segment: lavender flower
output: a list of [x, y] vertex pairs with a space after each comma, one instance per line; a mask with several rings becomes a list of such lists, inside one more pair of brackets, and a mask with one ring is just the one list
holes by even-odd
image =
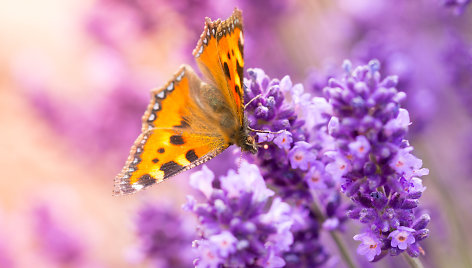
[[215, 178], [212, 172], [205, 166], [199, 171], [192, 174], [190, 180], [191, 185], [202, 193], [204, 197], [204, 203], [197, 203], [193, 197], [189, 196], [187, 204], [183, 207], [195, 214], [199, 219], [201, 236], [194, 244], [200, 256], [195, 261], [195, 267], [220, 267], [221, 265], [229, 267], [245, 267], [249, 266], [266, 267], [283, 267], [285, 262], [282, 256], [289, 248], [293, 241], [293, 236], [290, 230], [293, 224], [290, 206], [277, 198], [273, 198], [274, 192], [267, 188], [257, 166], [243, 162], [238, 174], [231, 169], [225, 177]]
[[[336, 148], [334, 152], [327, 152], [326, 156], [331, 158], [332, 167], [327, 165], [326, 171], [340, 180], [342, 190], [354, 203], [356, 207], [349, 211], [349, 217], [359, 220], [365, 227], [366, 231], [353, 238], [362, 242], [358, 249], [358, 253], [364, 255], [370, 261], [382, 258], [381, 251], [387, 251], [392, 255], [397, 255], [406, 250], [410, 256], [417, 257], [420, 251], [419, 241], [427, 237], [428, 231], [425, 227], [430, 218], [426, 214], [415, 220], [419, 200], [424, 190], [419, 177], [428, 174], [428, 170], [421, 167], [422, 161], [411, 154], [412, 148], [405, 139], [410, 122], [407, 110], [400, 108], [400, 102], [406, 98], [405, 94], [396, 89], [398, 78], [391, 75], [383, 79], [379, 72], [380, 66], [378, 61], [372, 60], [369, 64], [352, 69], [350, 62], [346, 61], [344, 67], [347, 75], [340, 81], [332, 79], [324, 90], [333, 108], [333, 115], [328, 126], [328, 132], [336, 141]], [[424, 223], [417, 224], [422, 218]], [[415, 239], [420, 235], [421, 239]]]
[[[306, 92], [301, 84], [294, 85], [288, 75], [280, 80], [274, 79], [270, 80], [261, 69], [248, 69], [248, 77], [245, 81], [246, 89], [246, 102], [259, 95], [246, 109], [251, 128], [275, 131], [284, 130], [279, 134], [258, 134], [258, 142], [264, 142], [264, 147], [259, 150], [258, 157], [253, 160], [260, 166], [264, 178], [284, 201], [293, 204], [298, 219], [292, 230], [295, 240], [289, 251], [285, 253], [284, 258], [288, 267], [304, 266], [309, 267], [316, 267], [324, 264], [329, 257], [326, 250], [318, 239], [322, 228], [330, 231], [342, 228], [342, 224], [348, 219], [345, 215], [346, 209], [340, 202], [340, 195], [330, 175], [325, 172], [325, 164], [322, 159], [324, 151], [332, 146], [331, 138], [318, 127], [327, 123], [327, 115], [330, 111], [330, 105], [322, 98], [314, 98]], [[324, 215], [316, 215], [311, 209], [316, 199], [320, 200], [323, 206]]]
[[[309, 150], [310, 145], [306, 141], [309, 133], [302, 126], [306, 123], [302, 120], [298, 119], [298, 115], [295, 109], [301, 109], [303, 100], [303, 87], [299, 85], [292, 86], [292, 82], [288, 76], [285, 77], [280, 81], [276, 79], [270, 80], [263, 70], [259, 69], [249, 69], [247, 72], [249, 78], [244, 81], [246, 86], [245, 101], [246, 103], [257, 96], [261, 94], [261, 97], [257, 98], [246, 108], [249, 124], [254, 129], [277, 131], [283, 131], [280, 135], [258, 133], [257, 138], [259, 143], [266, 142], [266, 148], [259, 150], [257, 159], [258, 165], [262, 167], [264, 179], [269, 183], [280, 188], [284, 193], [278, 192], [283, 198], [292, 195], [292, 187], [297, 188], [297, 184], [303, 183], [303, 175], [296, 172], [291, 172], [292, 166], [296, 167], [308, 168], [308, 163], [312, 161], [313, 155], [304, 156]], [[299, 192], [300, 195], [310, 196], [306, 188], [303, 193]], [[286, 100], [286, 96], [291, 98]], [[290, 158], [290, 162], [286, 160]]]
[[138, 212], [136, 220], [137, 233], [140, 240], [140, 244], [138, 249], [140, 254], [140, 258], [134, 261], [140, 261], [144, 259], [151, 260], [155, 267], [187, 267], [191, 266], [194, 253], [191, 247], [191, 242], [195, 237], [189, 219], [185, 219], [183, 215], [179, 215], [177, 211], [169, 205], [159, 203], [158, 205], [150, 204], [145, 204]]

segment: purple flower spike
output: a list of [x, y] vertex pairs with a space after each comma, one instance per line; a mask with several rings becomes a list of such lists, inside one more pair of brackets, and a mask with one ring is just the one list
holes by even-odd
[[405, 250], [412, 256], [423, 250], [416, 242], [428, 236], [429, 231], [425, 228], [430, 216], [422, 216], [420, 220], [415, 220], [419, 204], [419, 199], [425, 189], [420, 177], [428, 174], [428, 170], [422, 167], [422, 160], [412, 154], [413, 149], [405, 138], [410, 124], [410, 119], [408, 111], [400, 107], [400, 102], [405, 99], [405, 94], [396, 89], [398, 78], [391, 76], [382, 79], [379, 62], [375, 60], [366, 65], [353, 68], [349, 61], [344, 64], [346, 74], [342, 80], [331, 79], [324, 91], [333, 108], [332, 116], [326, 126], [329, 135], [335, 139], [334, 148], [323, 153], [330, 161], [326, 166], [326, 171], [335, 181], [339, 181], [342, 190], [354, 203], [355, 207], [348, 214], [350, 218], [357, 219], [365, 226], [366, 231], [353, 238], [362, 242], [358, 249], [358, 253], [365, 256], [370, 262], [388, 252], [393, 256], [401, 254]]
[[[261, 129], [268, 129], [273, 131], [284, 130], [281, 134], [276, 135], [272, 143], [267, 143], [259, 150], [258, 157], [252, 160], [258, 164], [265, 180], [282, 200], [291, 204], [298, 204], [292, 208], [292, 217], [294, 223], [290, 230], [286, 227], [278, 230], [279, 234], [290, 231], [292, 235], [287, 234], [280, 236], [280, 245], [291, 245], [283, 248], [285, 252], [282, 258], [287, 267], [316, 267], [324, 265], [330, 257], [319, 240], [320, 234], [323, 230], [335, 230], [342, 229], [347, 219], [346, 211], [350, 207], [341, 204], [338, 179], [350, 168], [346, 160], [342, 157], [334, 163], [332, 172], [327, 172], [326, 167], [336, 156], [324, 157], [324, 153], [334, 149], [335, 141], [327, 132], [326, 125], [329, 121], [333, 112], [332, 106], [325, 98], [312, 96], [305, 92], [302, 84], [294, 84], [288, 75], [279, 80], [275, 79], [270, 80], [261, 69], [249, 69], [249, 79], [245, 80], [247, 101], [262, 93], [262, 96], [249, 105], [246, 110], [252, 128]], [[323, 222], [310, 209], [314, 204], [315, 198], [319, 200], [328, 219]], [[259, 103], [272, 109], [274, 117], [261, 118], [257, 110]], [[272, 97], [275, 102], [274, 106], [266, 105], [272, 102]], [[277, 264], [278, 259], [274, 258], [271, 263]], [[338, 174], [336, 179], [331, 173]], [[266, 263], [261, 266], [271, 266]], [[293, 241], [288, 239], [293, 237]]]

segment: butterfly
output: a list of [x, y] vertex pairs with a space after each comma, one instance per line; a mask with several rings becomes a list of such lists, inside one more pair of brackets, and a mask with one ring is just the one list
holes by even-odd
[[243, 77], [244, 57], [243, 48], [244, 44], [242, 12], [236, 8], [228, 19], [213, 21], [206, 18], [203, 32], [193, 53], [205, 81], [201, 79], [189, 65], [182, 65], [173, 78], [161, 88], [151, 92], [151, 101], [142, 119], [142, 131], [132, 147], [125, 166], [115, 179], [114, 195], [130, 194], [165, 180], [170, 177], [199, 165], [211, 159], [234, 143], [243, 150], [256, 154], [257, 148], [253, 137], [249, 135], [249, 128], [244, 112], [244, 100]]

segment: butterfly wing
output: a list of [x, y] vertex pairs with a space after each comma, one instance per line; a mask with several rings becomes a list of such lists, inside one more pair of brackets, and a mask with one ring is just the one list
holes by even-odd
[[[135, 142], [131, 150], [130, 155], [122, 171], [115, 179], [115, 187], [114, 194], [130, 194], [159, 182], [211, 159], [229, 146], [229, 141], [220, 133], [220, 129], [217, 125], [222, 115], [219, 113], [227, 114], [230, 108], [225, 105], [224, 96], [215, 89], [200, 80], [191, 67], [184, 65], [163, 88], [153, 91], [151, 101], [143, 117], [143, 123], [142, 132]], [[165, 114], [160, 112], [165, 110]]]
[[222, 91], [228, 104], [231, 104], [231, 111], [239, 120], [239, 126], [243, 126], [244, 116], [244, 100], [243, 77], [243, 69], [244, 65], [243, 52], [244, 39], [243, 38], [242, 15], [241, 10], [235, 9], [232, 15], [227, 20], [223, 21], [218, 20], [213, 23], [208, 17], [206, 20], [204, 30], [196, 47], [193, 52], [199, 67], [205, 77], [218, 88]]

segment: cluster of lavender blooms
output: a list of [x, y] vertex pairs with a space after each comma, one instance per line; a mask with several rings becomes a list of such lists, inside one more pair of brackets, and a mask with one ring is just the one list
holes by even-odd
[[191, 185], [202, 193], [204, 199], [203, 203], [198, 203], [194, 197], [189, 196], [184, 208], [197, 216], [199, 223], [199, 238], [193, 242], [200, 256], [194, 262], [195, 266], [208, 268], [217, 267], [282, 267], [286, 264], [282, 254], [287, 251], [295, 240], [290, 230], [294, 223], [290, 206], [278, 197], [273, 198], [274, 192], [268, 188], [257, 166], [243, 161], [238, 174], [231, 169], [226, 176], [217, 178], [205, 165], [202, 170], [192, 174], [190, 180]]
[[[367, 65], [353, 69], [349, 61], [344, 63], [345, 77], [340, 81], [331, 78], [323, 91], [326, 97], [314, 97], [304, 92], [303, 85], [293, 85], [288, 75], [280, 80], [271, 79], [260, 69], [249, 69], [246, 84], [246, 102], [253, 101], [245, 108], [251, 128], [281, 133], [257, 133], [257, 141], [262, 147], [256, 157], [246, 158], [258, 166], [243, 164], [238, 175], [233, 171], [218, 179], [206, 167], [201, 171], [192, 175], [191, 184], [205, 195], [206, 201], [199, 204], [191, 197], [185, 207], [199, 217], [202, 238], [195, 243], [200, 253], [195, 265], [202, 267], [215, 267], [221, 264], [228, 266], [261, 265], [261, 260], [275, 267], [315, 267], [325, 264], [331, 256], [320, 240], [320, 232], [343, 231], [348, 218], [358, 220], [365, 228], [353, 238], [361, 241], [357, 252], [371, 261], [376, 261], [387, 255], [398, 255], [404, 251], [414, 258], [423, 252], [418, 242], [429, 236], [426, 227], [430, 219], [427, 214], [419, 215], [418, 201], [424, 190], [420, 177], [427, 174], [428, 170], [421, 167], [423, 162], [411, 154], [412, 148], [405, 139], [410, 122], [408, 112], [400, 107], [400, 102], [407, 96], [395, 88], [398, 78], [391, 76], [381, 79], [378, 61], [374, 60]], [[351, 202], [342, 201], [343, 193]], [[282, 231], [285, 235], [286, 241], [279, 235]], [[273, 203], [267, 212], [271, 198]], [[266, 216], [275, 213], [278, 217]], [[274, 248], [274, 243], [283, 246]], [[261, 222], [261, 218], [272, 220]]]
[[342, 80], [331, 79], [324, 91], [332, 107], [333, 114], [328, 124], [328, 134], [334, 138], [335, 149], [325, 154], [333, 160], [326, 168], [326, 172], [333, 167], [336, 171], [336, 177], [340, 180], [342, 192], [353, 201], [356, 207], [348, 212], [349, 217], [360, 221], [366, 230], [353, 238], [362, 242], [357, 252], [366, 256], [370, 261], [379, 259], [387, 254], [397, 255], [405, 251], [412, 257], [417, 257], [423, 252], [418, 243], [429, 235], [429, 231], [425, 228], [431, 218], [426, 214], [418, 216], [419, 199], [425, 189], [420, 177], [428, 174], [428, 170], [422, 167], [422, 161], [411, 153], [413, 149], [405, 138], [410, 122], [408, 111], [399, 107], [401, 102], [407, 96], [396, 89], [398, 78], [392, 75], [382, 79], [379, 72], [380, 66], [378, 61], [373, 60], [367, 65], [352, 69], [351, 62], [345, 61], [344, 67], [346, 74]]
[[[300, 84], [293, 85], [290, 77], [286, 76], [281, 79], [271, 79], [260, 69], [248, 69], [248, 77], [245, 81], [246, 88], [245, 97], [247, 102], [254, 99], [246, 108], [250, 126], [255, 129], [275, 131], [284, 131], [280, 134], [266, 133], [257, 133], [257, 142], [265, 144], [253, 161], [261, 168], [261, 172], [270, 187], [276, 189], [278, 195], [293, 206], [297, 214], [298, 224], [293, 226], [292, 231], [296, 238], [289, 251], [284, 254], [288, 267], [304, 266], [309, 267], [316, 267], [322, 265], [329, 259], [329, 255], [319, 239], [322, 229], [331, 230], [342, 229], [342, 225], [347, 219], [346, 210], [350, 207], [340, 203], [340, 193], [336, 189], [336, 185], [324, 170], [323, 153], [332, 142], [326, 132], [319, 131], [319, 126], [327, 123], [325, 113], [329, 112], [329, 105], [324, 98], [312, 98], [310, 94], [304, 92], [304, 87]], [[312, 209], [315, 202], [321, 202], [321, 215]]]
[[191, 244], [195, 236], [192, 223], [181, 214], [169, 205], [159, 203], [157, 204], [146, 204], [141, 207], [137, 214], [136, 223], [137, 233], [140, 243], [136, 250], [136, 256], [131, 256], [130, 261], [134, 263], [142, 262], [147, 260], [151, 261], [154, 267], [174, 267], [178, 268], [182, 267], [190, 267], [195, 254], [192, 249]]

